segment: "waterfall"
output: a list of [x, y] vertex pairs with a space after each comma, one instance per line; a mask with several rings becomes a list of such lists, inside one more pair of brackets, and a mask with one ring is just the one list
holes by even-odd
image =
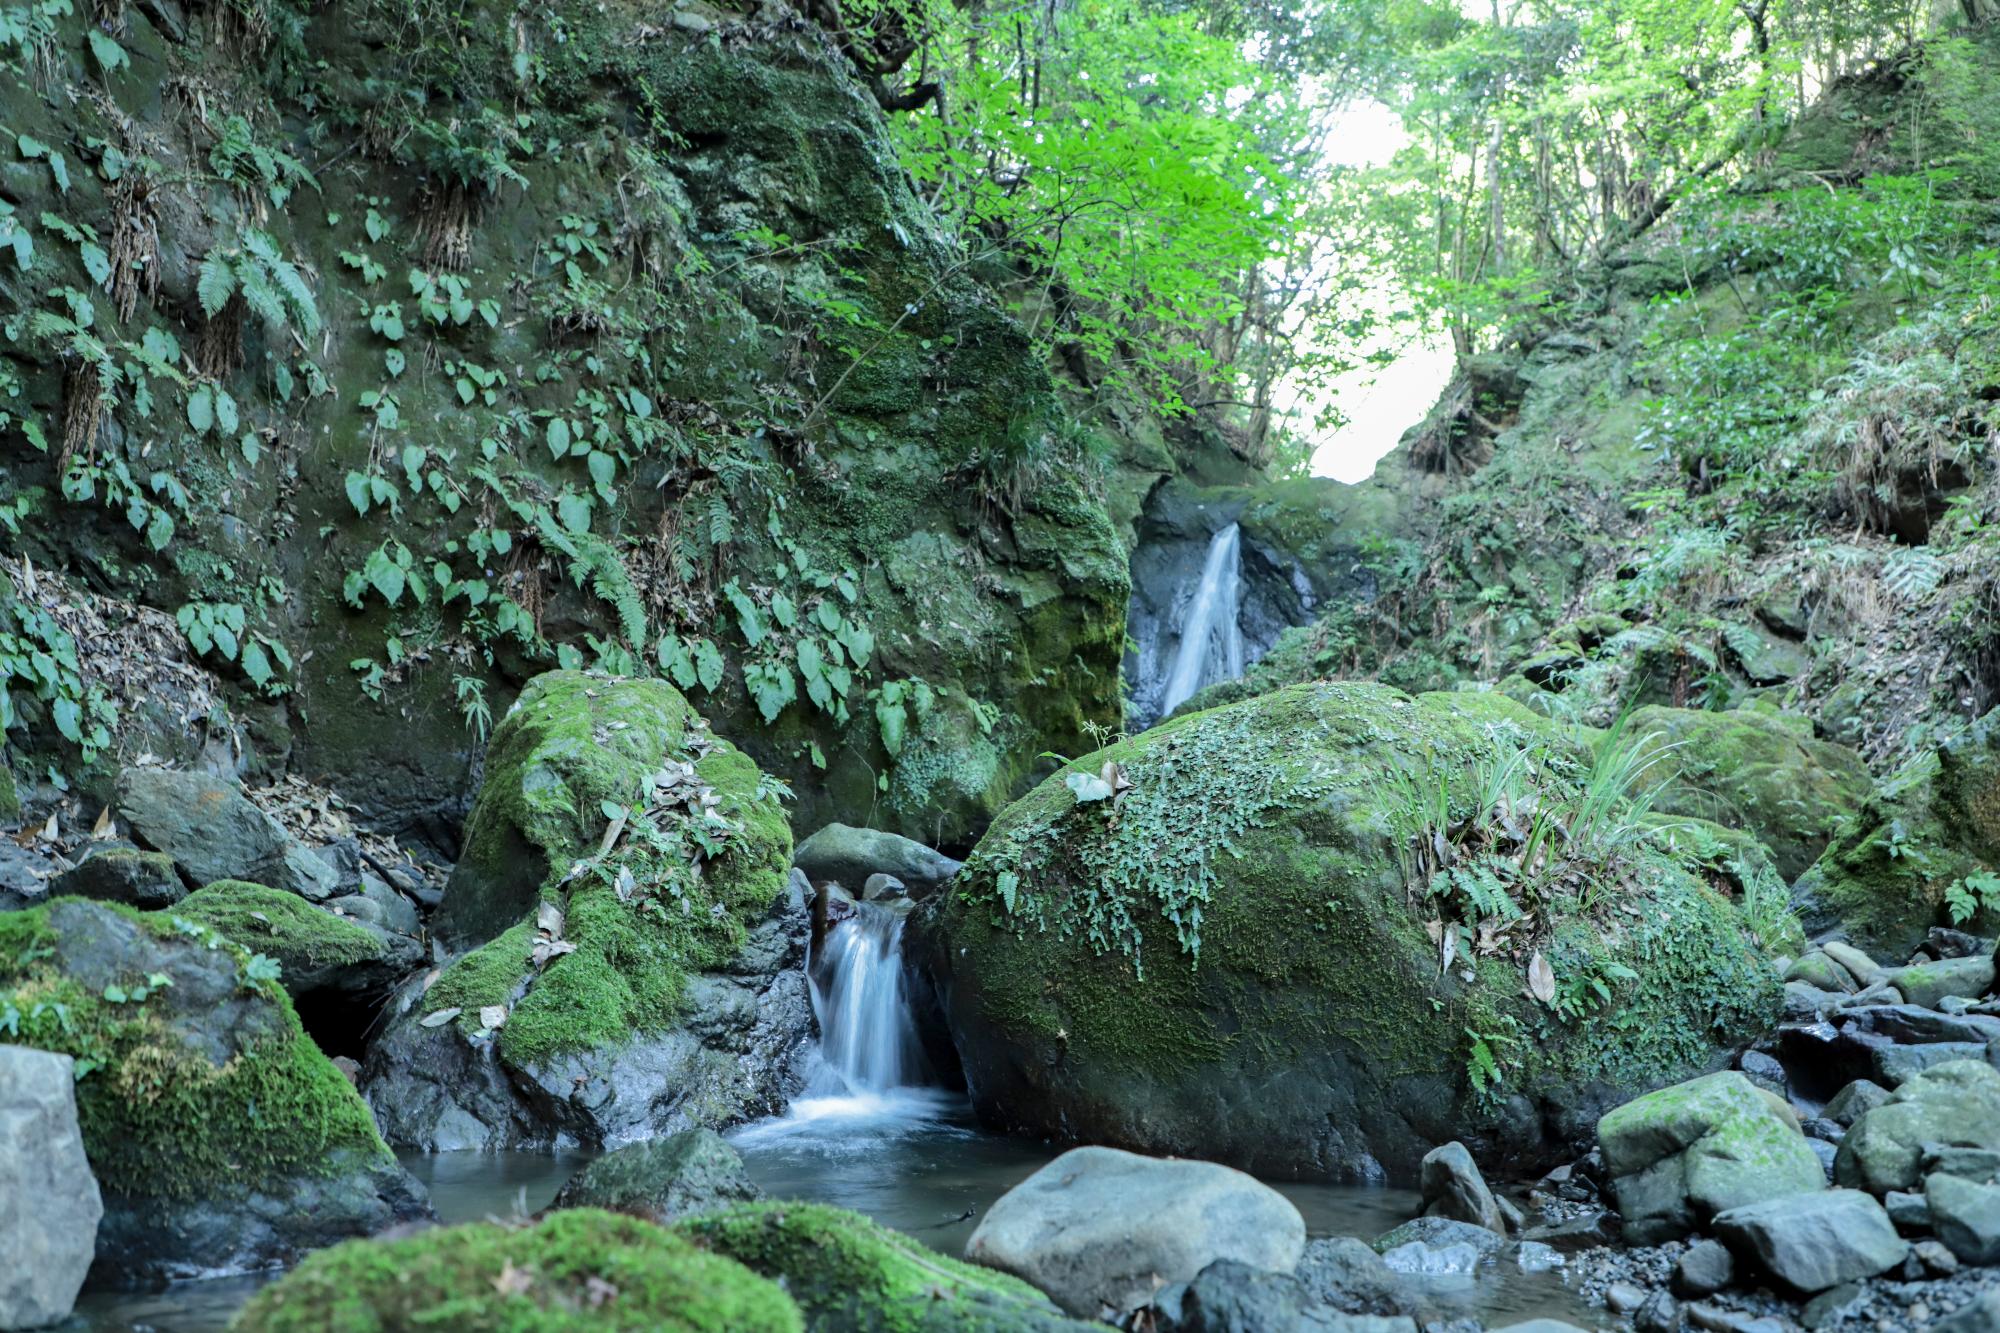
[[1183, 617], [1177, 651], [1161, 695], [1158, 714], [1163, 719], [1205, 685], [1236, 678], [1244, 672], [1244, 641], [1239, 621], [1240, 563], [1240, 531], [1233, 522], [1217, 532], [1210, 542], [1199, 583]]
[[883, 1092], [909, 1084], [922, 1058], [905, 991], [901, 950], [904, 915], [877, 902], [856, 903], [854, 917], [831, 926], [808, 969], [813, 1005], [820, 1029], [821, 1053], [828, 1071], [837, 1076], [851, 1094]]

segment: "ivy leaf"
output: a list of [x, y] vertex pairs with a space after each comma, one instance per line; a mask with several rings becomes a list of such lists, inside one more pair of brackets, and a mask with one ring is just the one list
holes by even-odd
[[608, 490], [615, 475], [616, 461], [612, 455], [602, 451], [592, 450], [587, 457], [587, 467], [594, 484], [601, 489]]
[[583, 496], [572, 492], [560, 496], [557, 501], [557, 516], [565, 529], [573, 533], [587, 532], [591, 524], [591, 507]]
[[396, 605], [405, 591], [406, 581], [405, 571], [392, 560], [383, 548], [378, 547], [369, 555], [362, 571], [366, 580], [392, 606]]
[[562, 417], [550, 418], [545, 430], [546, 442], [554, 458], [560, 459], [566, 456], [570, 448], [571, 438], [569, 425]]
[[712, 692], [721, 684], [724, 673], [724, 659], [718, 647], [712, 640], [703, 639], [696, 642], [693, 655], [698, 682], [704, 691]]
[[345, 488], [347, 496], [358, 515], [366, 515], [370, 506], [370, 489], [367, 477], [359, 471], [351, 470], [345, 476]]
[[206, 435], [213, 430], [215, 422], [214, 393], [211, 387], [204, 384], [196, 388], [189, 396], [186, 407], [187, 424], [199, 434]]

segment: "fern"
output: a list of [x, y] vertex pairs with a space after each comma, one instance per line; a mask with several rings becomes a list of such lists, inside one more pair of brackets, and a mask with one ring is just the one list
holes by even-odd
[[213, 248], [201, 263], [196, 292], [204, 314], [212, 320], [219, 316], [234, 297], [240, 296], [247, 307], [268, 323], [280, 327], [292, 325], [308, 336], [319, 332], [320, 320], [313, 291], [296, 265], [282, 253], [269, 236], [253, 229], [240, 232], [236, 246]]
[[1444, 884], [1433, 881], [1433, 892], [1442, 889], [1455, 892], [1468, 906], [1467, 919], [1476, 921], [1490, 918], [1505, 921], [1519, 920], [1524, 914], [1501, 877], [1499, 863], [1483, 857], [1441, 873]]
[[577, 557], [570, 573], [578, 586], [588, 585], [594, 594], [614, 608], [622, 635], [629, 645], [642, 646], [648, 641], [648, 623], [643, 601], [616, 549], [593, 533], [571, 534]]

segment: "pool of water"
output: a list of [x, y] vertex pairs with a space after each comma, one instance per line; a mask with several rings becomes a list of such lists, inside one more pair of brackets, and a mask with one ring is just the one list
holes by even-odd
[[[786, 1117], [741, 1128], [730, 1135], [755, 1183], [769, 1197], [806, 1199], [851, 1208], [956, 1256], [989, 1204], [1055, 1156], [1058, 1148], [1030, 1141], [1001, 1138], [976, 1129], [961, 1099], [926, 1090], [902, 1089], [891, 1093], [856, 1097], [803, 1098]], [[528, 1216], [544, 1207], [588, 1155], [505, 1152], [406, 1156], [404, 1165], [427, 1186], [441, 1220], [447, 1224]], [[160, 1333], [207, 1333], [224, 1328], [232, 1315], [269, 1276], [184, 1284], [154, 1293], [87, 1291], [66, 1330], [156, 1330]], [[1494, 1325], [1545, 1315], [1590, 1325], [1597, 1322], [1554, 1275], [1527, 1275], [1503, 1263], [1438, 1289], [1440, 1303], [1463, 1309]], [[1310, 1236], [1356, 1236], [1369, 1240], [1415, 1214], [1419, 1200], [1407, 1191], [1278, 1182], [1301, 1211]]]

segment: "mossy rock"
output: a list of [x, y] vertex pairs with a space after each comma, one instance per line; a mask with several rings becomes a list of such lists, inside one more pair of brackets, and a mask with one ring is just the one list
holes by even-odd
[[354, 1088], [306, 1036], [277, 980], [251, 966], [251, 954], [191, 918], [69, 898], [0, 918], [0, 1017], [11, 1041], [69, 1055], [78, 1060], [77, 1112], [91, 1166], [104, 1192], [106, 1212], [98, 1237], [100, 1271], [112, 1276], [150, 1280], [252, 1270], [306, 1249], [430, 1213], [419, 1189], [394, 1162]]
[[482, 1223], [439, 1229], [396, 1241], [348, 1243], [307, 1259], [298, 1269], [254, 1296], [230, 1325], [240, 1333], [361, 1333], [418, 1328], [473, 1328], [499, 1333], [555, 1333], [568, 1330], [627, 1330], [664, 1333], [797, 1333], [804, 1328], [798, 1308], [779, 1286], [654, 1224], [593, 1209], [559, 1212], [527, 1229]]
[[1013, 1277], [949, 1258], [856, 1213], [818, 1204], [771, 1202], [742, 1205], [683, 1221], [677, 1230], [699, 1245], [781, 1283], [803, 1311], [810, 1333], [1075, 1333], [1102, 1326], [1068, 1319], [1042, 1292]]
[[1854, 820], [1872, 792], [1872, 780], [1862, 759], [1850, 749], [1812, 738], [1810, 720], [1756, 707], [1722, 712], [1651, 706], [1634, 710], [1607, 743], [1637, 745], [1648, 768], [1639, 785], [1651, 794], [1653, 809], [1661, 813], [1687, 815], [1746, 831], [1764, 844], [1781, 874], [1789, 881], [1809, 867], [1843, 826]]
[[174, 915], [202, 923], [250, 952], [265, 954], [280, 966], [279, 981], [294, 998], [326, 990], [385, 994], [398, 978], [421, 961], [423, 954], [417, 942], [332, 913], [293, 894], [250, 882], [226, 880], [205, 886], [175, 904]]
[[[918, 948], [939, 981], [975, 1103], [987, 1122], [1015, 1131], [1223, 1161], [1270, 1177], [1407, 1177], [1429, 1147], [1459, 1137], [1490, 1153], [1542, 1159], [1585, 1137], [1604, 1106], [1706, 1069], [1775, 1018], [1781, 987], [1758, 947], [1743, 898], [1767, 921], [1787, 917], [1774, 880], [1747, 889], [1680, 846], [1614, 819], [1590, 837], [1616, 841], [1617, 855], [1565, 848], [1566, 879], [1549, 879], [1536, 908], [1551, 926], [1444, 969], [1430, 923], [1465, 912], [1456, 898], [1432, 898], [1418, 868], [1426, 811], [1444, 792], [1457, 831], [1496, 774], [1533, 772], [1540, 808], [1571, 809], [1588, 774], [1588, 744], [1497, 693], [1407, 695], [1382, 685], [1309, 684], [1174, 721], [1079, 761], [1006, 811], [948, 892], [918, 912]], [[1568, 1017], [1526, 998], [1525, 966], [1536, 949], [1548, 960]], [[1112, 763], [1130, 785], [1114, 801], [1080, 802], [1077, 792]]]

